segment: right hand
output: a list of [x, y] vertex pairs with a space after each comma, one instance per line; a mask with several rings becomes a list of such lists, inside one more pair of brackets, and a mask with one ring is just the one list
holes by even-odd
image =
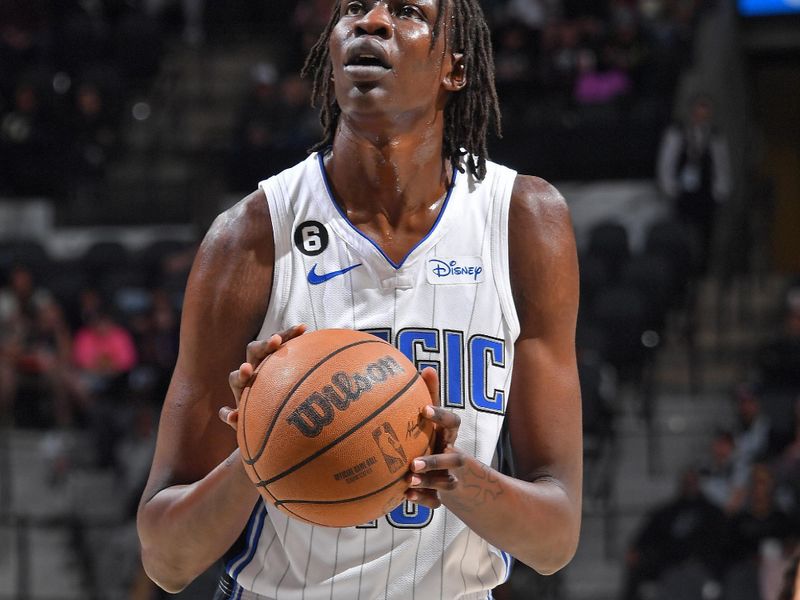
[[250, 383], [254, 372], [258, 365], [270, 354], [279, 349], [282, 344], [303, 334], [306, 330], [306, 325], [300, 324], [279, 333], [274, 334], [267, 339], [250, 342], [247, 346], [246, 355], [246, 361], [240, 367], [229, 374], [229, 384], [234, 396], [235, 406], [223, 406], [219, 411], [219, 418], [235, 430], [237, 429], [239, 403], [243, 391]]

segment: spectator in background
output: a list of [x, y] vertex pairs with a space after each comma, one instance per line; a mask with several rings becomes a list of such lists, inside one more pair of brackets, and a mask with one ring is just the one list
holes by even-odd
[[38, 312], [46, 305], [55, 302], [49, 291], [36, 285], [33, 273], [27, 266], [19, 264], [12, 267], [8, 276], [8, 282], [6, 286], [0, 289], [0, 322], [2, 334], [15, 334], [18, 330], [27, 328]]
[[727, 592], [726, 597], [732, 600], [758, 598], [776, 598], [782, 582], [782, 574], [789, 557], [795, 550], [798, 538], [797, 521], [778, 507], [775, 497], [775, 483], [773, 474], [767, 465], [757, 463], [752, 470], [751, 484], [746, 502], [742, 510], [731, 518], [729, 540], [725, 555], [728, 562]]
[[17, 363], [25, 340], [28, 336], [38, 313], [46, 304], [53, 301], [52, 296], [45, 290], [35, 286], [32, 272], [26, 266], [16, 265], [10, 271], [7, 285], [0, 289], [0, 414], [8, 414], [12, 411], [18, 391]]
[[630, 94], [635, 100], [644, 100], [651, 105], [655, 102], [663, 103], [671, 102], [671, 94], [666, 98], [653, 92], [647, 85], [648, 71], [651, 67], [652, 55], [651, 41], [644, 35], [640, 22], [635, 11], [630, 4], [618, 1], [615, 5], [615, 11], [609, 29], [607, 44], [608, 60], [626, 73], [631, 85]]
[[278, 88], [279, 82], [277, 69], [272, 63], [263, 62], [256, 65], [251, 69], [252, 85], [238, 116], [229, 166], [229, 185], [232, 190], [239, 191], [252, 188], [253, 182], [259, 181], [265, 172], [271, 172], [275, 170], [272, 162], [276, 159], [274, 151], [275, 130], [278, 126], [277, 117], [279, 102]]
[[756, 361], [760, 382], [764, 387], [774, 390], [782, 390], [796, 394], [800, 393], [800, 285], [795, 285], [788, 290], [785, 297], [785, 310], [781, 330], [775, 338], [761, 347], [756, 353]]
[[543, 82], [555, 101], [563, 107], [570, 106], [574, 88], [574, 84], [579, 68], [580, 52], [586, 47], [582, 30], [578, 23], [569, 21], [564, 21], [550, 25], [543, 34], [543, 51], [542, 72]]
[[82, 379], [87, 388], [93, 395], [110, 393], [117, 389], [119, 381], [136, 365], [138, 359], [132, 336], [126, 329], [117, 323], [105, 309], [100, 309], [92, 315], [87, 323], [76, 332], [73, 351], [75, 365], [79, 368]]
[[127, 376], [137, 363], [138, 358], [132, 335], [123, 327], [115, 322], [103, 305], [90, 312], [89, 320], [76, 332], [73, 349], [73, 358], [84, 387], [91, 398], [91, 423], [94, 436], [96, 455], [96, 467], [120, 469], [116, 448], [127, 428], [134, 408], [129, 402]]
[[719, 579], [721, 564], [721, 555], [724, 545], [725, 518], [722, 512], [704, 496], [701, 490], [699, 473], [692, 468], [682, 474], [677, 495], [664, 505], [650, 512], [626, 555], [627, 571], [623, 600], [636, 600], [640, 598], [652, 598], [653, 594], [647, 595], [646, 587], [653, 586], [666, 571], [689, 561], [694, 561], [704, 568], [710, 579]]
[[47, 37], [48, 9], [44, 0], [3, 0], [0, 4], [0, 112], [2, 112], [3, 99], [10, 100], [14, 94], [14, 87], [26, 71], [38, 63], [46, 52], [48, 41]]
[[599, 54], [590, 49], [584, 49], [579, 53], [578, 62], [578, 71], [575, 84], [574, 95], [575, 102], [580, 106], [605, 106], [609, 107], [617, 105], [618, 101], [629, 95], [632, 90], [632, 83], [626, 71], [613, 61], [613, 49], [607, 44], [601, 50]]
[[287, 156], [295, 156], [304, 152], [317, 140], [321, 132], [318, 116], [310, 106], [308, 101], [311, 92], [308, 82], [297, 74], [289, 74], [280, 81], [280, 91], [276, 119], [277, 123], [276, 136], [277, 151], [282, 161], [278, 168], [285, 168], [289, 166], [291, 161], [287, 161]]
[[537, 74], [538, 37], [534, 38], [530, 30], [520, 23], [514, 22], [509, 22], [495, 32], [496, 47], [495, 54], [495, 73], [498, 92], [504, 98], [503, 109], [508, 118], [515, 118], [530, 105], [537, 90], [534, 79]]
[[[27, 425], [56, 425], [61, 429], [74, 425], [78, 417], [84, 416], [87, 408], [87, 399], [71, 367], [71, 337], [61, 308], [47, 290], [35, 286], [33, 275], [24, 265], [12, 268], [8, 287], [0, 291], [0, 413], [12, 412], [23, 417]], [[22, 388], [30, 392], [25, 400], [26, 406], [14, 407]]]
[[727, 514], [732, 514], [740, 510], [742, 499], [742, 491], [745, 490], [748, 482], [749, 472], [736, 458], [734, 436], [728, 431], [720, 430], [715, 435], [712, 441], [710, 457], [697, 469], [700, 476], [700, 488], [707, 499]]
[[793, 435], [781, 449], [779, 454], [772, 459], [771, 464], [775, 475], [777, 492], [784, 508], [800, 514], [800, 391], [794, 398]]
[[35, 76], [21, 79], [13, 91], [13, 103], [10, 111], [0, 117], [0, 186], [17, 195], [46, 195], [58, 190], [61, 174], [56, 159], [59, 142], [56, 124], [52, 122], [46, 109], [44, 96]]
[[732, 181], [728, 146], [724, 135], [714, 127], [714, 106], [709, 96], [699, 94], [691, 101], [687, 118], [681, 123], [671, 125], [663, 135], [657, 161], [657, 177], [660, 188], [673, 204], [677, 217], [694, 228], [699, 238], [701, 251], [700, 264], [705, 269], [708, 264], [717, 210], [717, 206], [725, 202], [732, 192]]
[[97, 196], [98, 186], [102, 186], [105, 179], [106, 169], [110, 160], [116, 152], [118, 141], [118, 131], [116, 118], [105, 94], [98, 83], [88, 80], [79, 84], [75, 93], [73, 109], [70, 118], [70, 138], [72, 145], [70, 156], [72, 164], [69, 175], [73, 195], [81, 196], [85, 194], [92, 198]]
[[148, 313], [134, 320], [134, 329], [140, 361], [137, 370], [138, 378], [146, 380], [148, 391], [147, 395], [151, 403], [160, 407], [162, 401], [166, 394], [171, 374], [174, 368], [177, 357], [179, 334], [178, 316], [171, 298], [165, 290], [155, 290], [152, 294], [152, 304]]
[[324, 29], [330, 17], [332, 3], [326, 0], [297, 0], [292, 21], [295, 36], [295, 50], [292, 54], [298, 62], [285, 66], [293, 72], [299, 72], [303, 59], [316, 42], [320, 34]]
[[734, 434], [737, 460], [746, 465], [749, 470], [755, 462], [763, 459], [767, 453], [770, 434], [770, 418], [763, 413], [760, 400], [756, 392], [750, 387], [743, 385], [736, 388], [735, 395], [737, 422], [737, 428]]
[[733, 444], [734, 448], [732, 458], [734, 474], [740, 474], [733, 483], [728, 503], [727, 512], [732, 514], [739, 510], [744, 504], [749, 491], [743, 474], [751, 473], [756, 462], [765, 459], [770, 439], [770, 419], [762, 413], [760, 400], [752, 389], [742, 384], [735, 391], [734, 396], [736, 415], [737, 419], [733, 435]]
[[281, 79], [275, 66], [270, 63], [260, 63], [252, 69], [253, 87], [242, 109], [230, 159], [229, 176], [230, 185], [237, 190], [248, 190], [263, 177], [263, 173], [281, 170], [291, 165], [291, 157], [306, 151], [318, 137], [320, 130], [318, 118], [309, 105], [308, 100], [310, 92], [307, 82], [297, 75], [291, 75]]

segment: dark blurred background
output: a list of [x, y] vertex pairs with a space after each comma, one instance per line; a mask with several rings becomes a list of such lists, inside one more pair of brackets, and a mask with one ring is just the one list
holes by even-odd
[[[483, 0], [493, 37], [505, 135], [491, 142], [491, 158], [556, 183], [571, 206], [581, 259], [581, 309], [577, 339], [583, 396], [586, 468], [583, 535], [576, 560], [557, 575], [543, 579], [520, 564], [497, 599], [632, 600], [777, 600], [796, 559], [800, 529], [800, 20], [796, 1], [768, 0]], [[0, 0], [0, 599], [161, 598], [140, 568], [134, 515], [152, 455], [157, 417], [175, 359], [183, 289], [197, 244], [215, 215], [255, 188], [258, 181], [302, 159], [321, 131], [299, 68], [330, 13], [330, 0]], [[181, 597], [210, 598], [216, 572], [212, 569]]]

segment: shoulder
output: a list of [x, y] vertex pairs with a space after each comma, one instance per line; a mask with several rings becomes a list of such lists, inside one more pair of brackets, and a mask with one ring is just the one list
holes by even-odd
[[552, 320], [553, 311], [565, 315], [571, 319], [577, 311], [578, 281], [577, 253], [572, 224], [567, 203], [561, 194], [553, 185], [538, 177], [518, 175], [513, 188], [509, 213], [509, 271], [512, 291], [516, 308], [524, 334], [532, 327], [539, 327], [544, 322]]
[[272, 228], [267, 200], [262, 190], [257, 190], [217, 216], [209, 228], [198, 250], [189, 278], [184, 304], [185, 309], [198, 309], [198, 314], [206, 318], [215, 311], [226, 312], [249, 309], [263, 316], [263, 289], [270, 290], [274, 258], [274, 246]]
[[[212, 368], [214, 362], [218, 361], [230, 370], [244, 347], [258, 331], [267, 309], [272, 282], [272, 275], [275, 253], [268, 207], [264, 193], [259, 189], [219, 215], [210, 226], [194, 260], [184, 296], [181, 324], [181, 354], [184, 369], [192, 369], [196, 372]], [[208, 348], [210, 340], [214, 349]]]
[[272, 239], [272, 232], [270, 214], [267, 200], [263, 190], [258, 189], [241, 200], [231, 207], [217, 216], [209, 228], [200, 249], [200, 253], [225, 254], [234, 251], [248, 251], [263, 245], [266, 237]]
[[517, 175], [514, 183], [509, 210], [509, 226], [510, 234], [518, 233], [527, 237], [529, 242], [551, 242], [550, 236], [556, 235], [567, 226], [571, 230], [571, 223], [568, 206], [563, 196], [555, 187], [543, 179], [538, 177], [525, 175]]

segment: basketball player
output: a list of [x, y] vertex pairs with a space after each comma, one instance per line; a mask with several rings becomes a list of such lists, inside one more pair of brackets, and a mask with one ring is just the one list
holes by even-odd
[[[574, 347], [578, 278], [573, 234], [565, 203], [556, 190], [541, 179], [519, 175], [486, 159], [486, 133], [491, 120], [498, 120], [489, 35], [477, 0], [338, 0], [331, 21], [307, 60], [326, 133], [323, 141], [306, 160], [269, 180], [214, 222], [199, 251], [186, 290], [179, 357], [163, 410], [155, 459], [137, 517], [145, 569], [163, 589], [177, 592], [224, 555], [224, 572], [216, 597], [242, 599], [484, 599], [509, 576], [512, 556], [546, 575], [563, 567], [575, 552], [580, 524], [582, 455], [579, 390]], [[387, 516], [359, 527], [336, 529], [306, 525], [265, 504], [244, 472], [233, 431], [238, 411], [227, 406], [232, 387], [236, 403], [257, 362], [306, 328], [316, 329], [338, 327], [369, 331], [396, 345], [421, 368], [433, 401], [422, 413], [437, 426], [438, 451], [414, 461], [406, 501]], [[516, 477], [499, 473], [497, 448], [505, 418]]]

